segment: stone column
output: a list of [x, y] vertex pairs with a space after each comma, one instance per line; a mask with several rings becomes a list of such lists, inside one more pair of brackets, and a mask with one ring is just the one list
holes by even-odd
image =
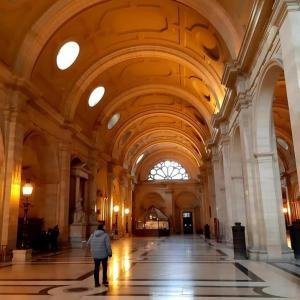
[[214, 229], [215, 224], [214, 223], [214, 219], [217, 218], [216, 211], [216, 205], [214, 187], [214, 182], [213, 171], [212, 167], [211, 162], [209, 162], [207, 168], [207, 181], [208, 197], [207, 201], [209, 202], [210, 222], [209, 224], [211, 229], [211, 232], [214, 236], [215, 234], [215, 227]]
[[222, 201], [226, 201], [226, 210], [227, 216], [226, 229], [225, 227], [226, 233], [226, 242], [230, 244], [232, 243], [232, 232], [231, 228], [234, 224], [233, 216], [233, 212], [234, 206], [232, 202], [233, 201], [231, 193], [231, 174], [230, 161], [230, 157], [229, 138], [227, 128], [228, 124], [221, 124], [221, 148], [222, 146], [221, 152], [222, 150], [224, 181], [225, 193], [225, 197]]
[[2, 132], [2, 129], [4, 129], [4, 118], [8, 118], [5, 115], [5, 104], [6, 90], [4, 86], [0, 83], [0, 112], [1, 110], [0, 117], [0, 244], [1, 242], [2, 231], [3, 211], [3, 194], [4, 190], [5, 174], [5, 154], [6, 154], [4, 150], [4, 132]]
[[108, 165], [107, 176], [107, 185], [108, 189], [107, 200], [107, 207], [106, 214], [107, 212], [106, 219], [105, 219], [107, 224], [106, 227], [107, 231], [112, 232], [113, 226], [113, 203], [112, 201], [113, 185], [114, 176], [113, 171], [113, 166], [110, 162]]
[[125, 228], [126, 224], [125, 215], [125, 210], [127, 203], [127, 195], [128, 185], [127, 176], [126, 172], [123, 172], [123, 170], [119, 176], [120, 192], [120, 201], [119, 206], [120, 204], [119, 219], [119, 231], [120, 229], [119, 235], [122, 236], [125, 234]]
[[280, 187], [279, 175], [276, 177], [274, 164], [276, 163], [274, 153], [261, 153], [256, 155], [258, 179], [259, 179], [259, 198], [261, 202], [264, 225], [259, 231], [263, 238], [260, 256], [259, 258], [271, 260], [273, 259], [292, 258], [292, 252], [287, 246], [284, 220], [282, 212], [282, 205], [281, 192], [279, 195], [278, 186]]
[[134, 210], [133, 203], [133, 194], [134, 186], [133, 179], [129, 174], [128, 176], [128, 191], [127, 201], [129, 210], [128, 219], [128, 232], [131, 236], [132, 232], [132, 227], [133, 213], [134, 215], [133, 208]]
[[241, 144], [241, 149], [243, 176], [244, 184], [246, 219], [246, 224], [245, 224], [247, 236], [247, 247], [249, 252], [250, 258], [256, 259], [256, 255], [259, 255], [260, 251], [262, 238], [259, 230], [263, 225], [262, 223], [261, 208], [257, 200], [256, 193], [256, 182], [254, 170], [255, 168], [255, 159], [253, 155], [253, 150], [252, 113], [251, 98], [247, 99], [244, 97], [239, 99], [240, 102], [238, 119], [240, 132]]
[[284, 72], [287, 93], [290, 118], [293, 140], [296, 164], [298, 179], [299, 181], [300, 175], [300, 107], [300, 103], [299, 99], [300, 91], [300, 35], [300, 19], [299, 2], [297, 1], [284, 0], [286, 6], [287, 12], [285, 19], [279, 31], [279, 37], [280, 35], [282, 53]]
[[59, 144], [59, 176], [58, 195], [58, 199], [57, 216], [60, 233], [59, 237], [62, 243], [68, 243], [69, 237], [69, 206], [70, 170], [71, 153], [70, 146], [70, 142], [66, 141], [61, 141]]
[[5, 161], [4, 163], [5, 173], [3, 195], [3, 211], [1, 239], [1, 244], [6, 245], [11, 249], [16, 248], [17, 233], [18, 223], [21, 181], [22, 156], [24, 133], [24, 113], [22, 110], [26, 101], [26, 97], [22, 94], [18, 92], [14, 92], [9, 99], [9, 103], [4, 112], [5, 119], [4, 124], [5, 156]]
[[89, 236], [91, 232], [93, 232], [96, 228], [98, 223], [97, 222], [97, 215], [95, 210], [97, 199], [97, 167], [98, 169], [97, 160], [97, 152], [93, 151], [90, 156], [89, 168], [91, 172], [91, 173], [88, 180], [88, 199], [87, 203], [88, 209], [88, 222], [87, 235]]
[[[207, 177], [206, 171], [205, 168], [201, 168], [200, 173], [201, 174], [199, 178], [199, 195], [200, 199], [199, 200], [201, 217], [200, 218], [200, 228], [203, 229], [205, 224], [209, 224], [210, 226], [209, 207], [209, 202], [207, 190], [208, 190]], [[210, 228], [211, 230], [212, 232], [212, 228]]]
[[212, 149], [212, 161], [214, 177], [215, 192], [216, 214], [218, 221], [219, 219], [220, 231], [220, 239], [224, 241], [226, 240], [226, 230], [225, 230], [227, 223], [227, 218], [226, 207], [225, 196], [224, 177], [222, 169], [220, 164], [221, 164], [217, 147], [215, 145]]

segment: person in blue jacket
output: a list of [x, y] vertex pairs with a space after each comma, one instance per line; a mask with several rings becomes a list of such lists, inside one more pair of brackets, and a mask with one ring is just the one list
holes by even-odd
[[102, 282], [104, 285], [108, 285], [107, 275], [107, 271], [108, 257], [112, 257], [112, 251], [111, 246], [110, 239], [108, 235], [104, 230], [104, 223], [100, 223], [95, 231], [91, 235], [87, 243], [90, 247], [91, 254], [94, 260], [94, 273], [95, 287], [100, 287], [99, 277], [99, 273], [100, 263], [102, 263], [102, 267], [103, 273]]

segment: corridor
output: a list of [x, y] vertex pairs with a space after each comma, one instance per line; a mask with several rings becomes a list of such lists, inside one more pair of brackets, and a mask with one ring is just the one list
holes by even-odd
[[14, 265], [9, 264], [0, 266], [0, 298], [5, 300], [18, 299], [149, 299], [278, 299], [299, 299], [300, 291], [300, 262], [278, 263], [266, 263], [250, 261], [235, 261], [231, 249], [208, 243], [198, 236], [176, 236], [156, 238], [125, 238], [113, 242], [113, 255], [109, 263], [109, 288], [93, 288], [93, 263], [88, 250], [84, 249], [65, 250], [53, 255], [37, 256], [31, 263]]

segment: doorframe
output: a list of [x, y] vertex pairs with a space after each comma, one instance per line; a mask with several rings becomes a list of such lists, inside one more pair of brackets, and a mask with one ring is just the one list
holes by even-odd
[[191, 212], [192, 214], [192, 220], [193, 224], [192, 229], [192, 234], [196, 233], [195, 232], [195, 213], [194, 208], [184, 208], [186, 209], [182, 209], [180, 210], [181, 228], [181, 234], [184, 234], [183, 221], [183, 212]]

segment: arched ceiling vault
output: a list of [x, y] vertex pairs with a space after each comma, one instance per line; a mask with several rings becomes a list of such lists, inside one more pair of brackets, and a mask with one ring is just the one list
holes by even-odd
[[[150, 158], [152, 150], [161, 158], [167, 154], [175, 156], [181, 153], [190, 158], [196, 166], [201, 165], [201, 158], [206, 156], [206, 143], [212, 132], [210, 121], [211, 115], [219, 110], [224, 96], [224, 87], [220, 85], [225, 63], [236, 58], [242, 41], [253, 0], [63, 0], [23, 1], [1, 1], [0, 6], [0, 43], [7, 46], [0, 50], [0, 59], [15, 75], [30, 81], [47, 103], [77, 130], [91, 139], [97, 136], [98, 148], [130, 169], [134, 170], [136, 158], [142, 153], [147, 153]], [[75, 40], [80, 46], [80, 52], [77, 60], [68, 70], [60, 71], [55, 64], [58, 50], [66, 41]], [[92, 90], [99, 85], [104, 86], [106, 90], [104, 97], [93, 109], [87, 105], [87, 100]], [[122, 117], [113, 129], [108, 130], [107, 123], [114, 113], [119, 113]], [[22, 26], [18, 23], [22, 17]], [[13, 31], [14, 39], [10, 38]]]
[[[24, 37], [20, 50], [18, 53], [14, 69], [18, 72], [17, 73], [26, 77], [30, 77], [34, 66], [38, 57], [50, 38], [54, 35], [54, 33], [70, 19], [91, 7], [107, 2], [107, 0], [62, 0], [58, 1], [51, 6], [51, 0], [43, 0], [43, 5], [37, 13], [39, 17], [32, 25]], [[177, 0], [176, 2], [181, 3], [193, 9], [201, 15], [206, 16], [221, 35], [224, 41], [228, 41], [228, 47], [233, 58], [237, 56], [242, 39], [241, 26], [235, 26], [236, 24], [230, 16], [230, 11], [226, 11], [218, 1], [212, 0]], [[29, 7], [37, 6], [36, 1], [27, 1]], [[43, 9], [47, 12], [40, 14]], [[30, 5], [30, 2], [34, 2], [34, 5]], [[243, 1], [246, 2], [253, 2], [251, 1]]]
[[162, 128], [167, 135], [167, 139], [165, 136], [161, 137], [161, 131], [157, 129], [149, 130], [143, 134], [136, 137], [136, 141], [131, 142], [126, 148], [121, 159], [127, 167], [132, 168], [136, 162], [137, 158], [142, 154], [149, 152], [149, 148], [151, 145], [170, 144], [174, 144], [181, 145], [185, 150], [187, 152], [192, 155], [193, 159], [197, 162], [197, 166], [201, 164], [201, 159], [206, 156], [205, 150], [202, 144], [197, 143], [193, 137], [187, 136], [182, 132], [176, 132], [170, 128]]
[[142, 136], [149, 130], [158, 129], [162, 135], [166, 134], [164, 130], [167, 128], [171, 128], [175, 133], [183, 132], [187, 137], [190, 136], [194, 140], [196, 144], [200, 144], [204, 145], [205, 141], [202, 140], [203, 132], [199, 126], [195, 126], [189, 118], [178, 113], [166, 110], [157, 110], [144, 111], [132, 116], [128, 116], [128, 118], [123, 121], [120, 119], [118, 126], [113, 130], [109, 131], [109, 135], [105, 138], [111, 142], [107, 146], [112, 150], [109, 150], [116, 159], [118, 155], [115, 153], [120, 153], [125, 148], [127, 143], [133, 140], [137, 143], [136, 137], [142, 135]]
[[107, 124], [103, 124], [102, 130], [99, 130], [99, 132], [105, 134], [110, 141], [109, 147], [114, 147], [114, 142], [126, 135], [128, 131], [132, 130], [132, 134], [134, 132], [133, 128], [137, 128], [139, 132], [140, 131], [144, 131], [148, 128], [152, 129], [158, 126], [148, 126], [148, 122], [153, 125], [157, 121], [160, 129], [164, 124], [170, 124], [174, 130], [179, 129], [192, 131], [195, 136], [199, 142], [204, 143], [210, 136], [210, 135], [206, 127], [192, 119], [190, 115], [184, 113], [174, 109], [168, 109], [160, 107], [159, 109], [149, 109], [144, 108], [141, 112], [141, 109], [137, 110], [133, 110], [133, 113], [130, 112], [125, 115], [121, 112], [120, 119], [115, 129], [110, 130], [106, 130], [105, 125]]
[[140, 86], [127, 90], [113, 99], [110, 100], [111, 104], [104, 107], [99, 114], [96, 123], [96, 125], [107, 122], [107, 121], [116, 110], [117, 112], [119, 106], [134, 98], [141, 97], [147, 95], [153, 95], [162, 94], [177, 97], [184, 100], [196, 109], [199, 113], [199, 118], [201, 115], [209, 128], [210, 132], [212, 131], [210, 122], [210, 118], [211, 112], [205, 102], [207, 102], [205, 98], [201, 102], [197, 97], [191, 93], [179, 87], [171, 85], [157, 84], [146, 84], [141, 86]]
[[[139, 58], [150, 58], [176, 62], [180, 66], [189, 69], [190, 73], [189, 80], [196, 80], [205, 85], [207, 85], [209, 92], [208, 94], [215, 99], [217, 110], [219, 109], [222, 103], [224, 95], [224, 91], [220, 84], [221, 78], [212, 70], [210, 66], [205, 66], [204, 62], [194, 59], [183, 52], [166, 47], [152, 45], [148, 46], [142, 45], [144, 46], [137, 46], [120, 50], [108, 55], [107, 57], [104, 57], [92, 65], [75, 83], [66, 100], [65, 109], [66, 117], [71, 120], [72, 120], [79, 102], [81, 99], [85, 91], [88, 90], [92, 83], [96, 81], [100, 81], [98, 78], [109, 69], [118, 64]], [[216, 110], [212, 109], [214, 113]]]

